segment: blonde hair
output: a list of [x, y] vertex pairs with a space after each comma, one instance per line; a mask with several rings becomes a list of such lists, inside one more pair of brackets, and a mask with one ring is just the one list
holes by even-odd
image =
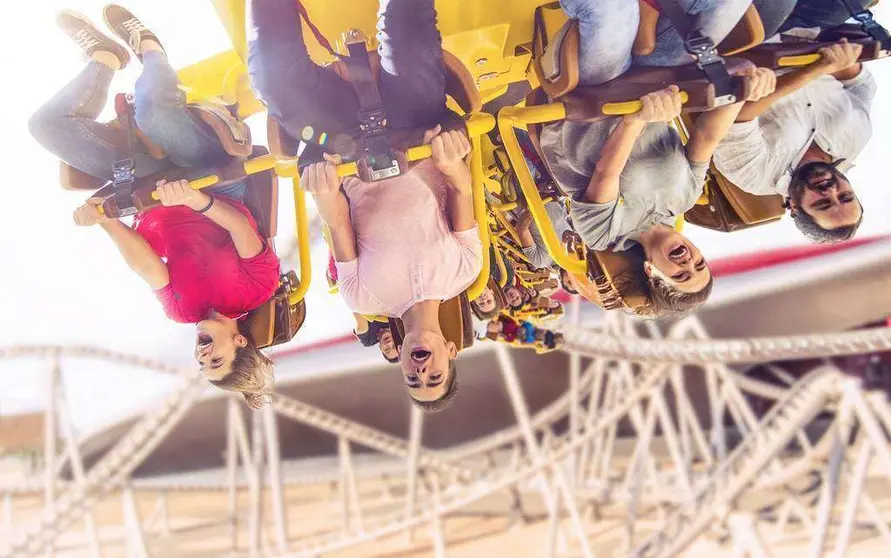
[[[250, 409], [260, 409], [274, 401], [274, 363], [257, 348], [250, 336], [241, 333], [247, 340], [247, 346], [237, 348], [228, 374], [219, 380], [209, 380], [211, 384], [223, 390], [241, 393]], [[242, 329], [240, 322], [238, 329]]]

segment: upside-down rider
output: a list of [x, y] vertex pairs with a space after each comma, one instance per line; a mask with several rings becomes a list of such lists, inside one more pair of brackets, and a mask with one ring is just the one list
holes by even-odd
[[250, 5], [249, 67], [254, 86], [271, 113], [290, 136], [300, 139], [307, 128], [322, 130], [333, 139], [326, 145], [325, 161], [304, 168], [301, 185], [314, 196], [320, 215], [330, 230], [340, 293], [353, 312], [401, 318], [406, 330], [400, 357], [406, 387], [413, 402], [427, 411], [437, 411], [447, 405], [456, 392], [456, 345], [443, 337], [439, 322], [440, 302], [459, 295], [473, 282], [482, 268], [482, 249], [473, 216], [470, 170], [464, 160], [471, 148], [465, 132], [452, 129], [446, 103], [443, 56], [433, 0], [381, 0], [378, 36], [381, 61], [380, 91], [392, 143], [404, 148], [430, 141], [434, 156], [397, 177], [367, 184], [357, 178], [338, 179], [334, 162], [355, 152], [360, 104], [352, 84], [315, 64], [307, 54], [297, 3], [293, 0], [253, 0]]
[[[818, 63], [780, 75], [775, 93], [755, 102], [747, 103], [715, 153], [714, 164], [724, 176], [741, 189], [755, 195], [781, 194], [786, 200], [786, 207], [798, 229], [813, 243], [831, 243], [851, 239], [856, 233], [863, 219], [863, 207], [845, 174], [871, 137], [871, 107], [877, 88], [873, 75], [858, 61], [863, 46], [843, 41], [820, 50], [822, 58]], [[804, 33], [804, 29], [828, 29], [842, 24], [851, 15], [838, 0], [801, 0], [789, 6], [785, 14], [776, 14], [782, 3], [763, 2], [764, 17], [775, 19], [787, 15], [778, 31]], [[865, 8], [872, 0], [857, 0]]]
[[[673, 228], [676, 219], [695, 204], [702, 191], [708, 164], [716, 145], [732, 124], [743, 103], [725, 106], [701, 115], [686, 146], [669, 123], [681, 113], [681, 94], [675, 85], [641, 98], [643, 109], [636, 114], [593, 122], [562, 122], [546, 125], [541, 132], [541, 147], [556, 181], [571, 198], [570, 213], [573, 226], [590, 250], [632, 251], [641, 265], [632, 279], [650, 292], [653, 303], [645, 312], [652, 314], [687, 313], [707, 300], [713, 283], [706, 260], [692, 242]], [[580, 86], [597, 86], [621, 76], [635, 65], [674, 67], [692, 63], [694, 59], [685, 50], [680, 34], [662, 16], [654, 53], [638, 58], [631, 54], [640, 19], [639, 2], [626, 0], [561, 0], [561, 7], [580, 24], [579, 79]], [[700, 30], [717, 45], [738, 22], [751, 0], [676, 0], [687, 13], [699, 19]], [[747, 69], [749, 99], [757, 99], [771, 92], [775, 77], [769, 69]]]
[[[278, 289], [280, 265], [274, 252], [259, 235], [255, 221], [243, 203], [246, 185], [242, 182], [204, 192], [191, 190], [186, 181], [168, 182], [161, 180], [156, 188], [162, 205], [136, 215], [133, 227], [99, 213], [96, 198], [75, 211], [74, 222], [81, 226], [99, 225], [116, 245], [127, 264], [152, 287], [167, 316], [177, 322], [198, 324], [195, 357], [204, 376], [216, 387], [242, 393], [253, 408], [268, 400], [273, 388], [272, 363], [254, 345], [241, 317], [266, 302]], [[127, 66], [131, 55], [121, 44], [100, 32], [85, 16], [66, 10], [56, 17], [61, 29], [84, 50], [90, 61], [78, 76], [34, 114], [29, 122], [31, 134], [49, 151], [73, 167], [95, 177], [110, 180], [122, 134], [96, 119], [106, 103], [109, 86], [115, 72]], [[215, 167], [228, 159], [218, 137], [187, 110], [178, 88], [178, 80], [156, 35], [123, 7], [109, 4], [104, 11], [104, 20], [113, 33], [131, 48], [144, 67], [135, 87], [135, 121], [143, 133], [164, 150], [170, 161], [159, 161], [137, 148], [134, 154], [137, 178], [160, 172], [171, 163], [181, 167]]]

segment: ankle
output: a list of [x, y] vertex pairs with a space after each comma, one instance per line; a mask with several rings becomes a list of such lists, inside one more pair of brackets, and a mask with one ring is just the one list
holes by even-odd
[[166, 54], [163, 48], [157, 41], [150, 39], [143, 39], [140, 43], [140, 50], [139, 54], [143, 55], [149, 52], [157, 52], [162, 54]]
[[119, 70], [122, 65], [122, 61], [114, 54], [108, 51], [102, 50], [95, 50], [90, 56], [91, 60], [95, 61], [108, 67], [115, 71]]

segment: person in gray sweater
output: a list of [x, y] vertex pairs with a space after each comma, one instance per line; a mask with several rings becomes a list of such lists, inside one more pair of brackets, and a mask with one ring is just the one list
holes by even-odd
[[[678, 217], [695, 204], [702, 191], [708, 165], [714, 150], [741, 110], [742, 101], [700, 115], [686, 147], [670, 122], [680, 115], [682, 103], [679, 88], [675, 85], [640, 98], [644, 108], [636, 114], [593, 122], [558, 122], [543, 127], [540, 145], [555, 180], [570, 198], [570, 216], [575, 230], [591, 250], [630, 251], [641, 264], [634, 280], [649, 290], [652, 301], [651, 314], [689, 313], [708, 299], [713, 282], [706, 260], [695, 245], [673, 228]], [[621, 76], [635, 64], [659, 66], [679, 66], [691, 63], [694, 59], [685, 52], [677, 32], [662, 18], [655, 52], [636, 60], [631, 53], [639, 21], [639, 3], [625, 0], [562, 0], [561, 5], [570, 17], [579, 20], [581, 36], [579, 58], [580, 86], [596, 86]], [[702, 31], [718, 44], [738, 22], [750, 2], [735, 0], [704, 2], [678, 0], [698, 20]], [[757, 100], [773, 92], [777, 76], [766, 68], [745, 68], [747, 100]]]

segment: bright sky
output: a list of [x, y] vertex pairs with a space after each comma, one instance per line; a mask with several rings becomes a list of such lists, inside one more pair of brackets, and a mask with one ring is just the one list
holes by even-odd
[[[0, 90], [0, 103], [5, 109], [0, 161], [5, 169], [8, 195], [0, 224], [5, 252], [0, 304], [10, 318], [0, 325], [0, 345], [35, 344], [97, 345], [187, 366], [190, 362], [194, 326], [178, 325], [166, 319], [152, 293], [124, 265], [110, 241], [99, 229], [75, 228], [70, 215], [85, 196], [62, 191], [58, 184], [58, 162], [32, 140], [27, 130], [27, 118], [79, 71], [84, 62], [78, 48], [56, 28], [52, 17], [60, 8], [75, 8], [101, 23], [102, 0], [41, 0], [17, 3], [0, 39], [0, 65], [5, 71], [7, 85]], [[189, 65], [230, 47], [209, 0], [130, 0], [126, 4], [161, 36], [174, 67]], [[891, 191], [887, 184], [887, 160], [891, 136], [891, 105], [876, 101], [873, 113], [874, 137], [850, 174], [867, 211], [862, 236], [891, 231]], [[78, 415], [90, 416], [97, 401], [113, 394], [116, 408], [122, 409], [169, 390], [172, 380], [116, 369], [93, 369], [88, 381], [66, 381]], [[778, 224], [727, 235], [689, 227], [688, 234], [710, 258], [803, 242], [791, 222], [787, 220]], [[308, 322], [297, 338], [301, 343], [348, 332], [353, 321], [338, 297], [328, 295], [324, 279], [325, 249], [314, 253], [314, 279], [309, 301]], [[32, 407], [40, 396], [40, 383], [35, 380], [44, 363], [18, 361], [14, 366], [0, 361], [0, 415]], [[282, 188], [280, 247], [288, 246], [287, 235], [293, 234], [289, 188]], [[115, 78], [112, 91], [130, 91], [140, 69], [136, 62]], [[891, 90], [891, 61], [871, 65], [882, 93]], [[878, 18], [891, 26], [891, 3], [885, 2], [877, 11]], [[264, 138], [266, 132], [257, 127], [255, 137]], [[90, 363], [75, 365], [87, 369]]]

